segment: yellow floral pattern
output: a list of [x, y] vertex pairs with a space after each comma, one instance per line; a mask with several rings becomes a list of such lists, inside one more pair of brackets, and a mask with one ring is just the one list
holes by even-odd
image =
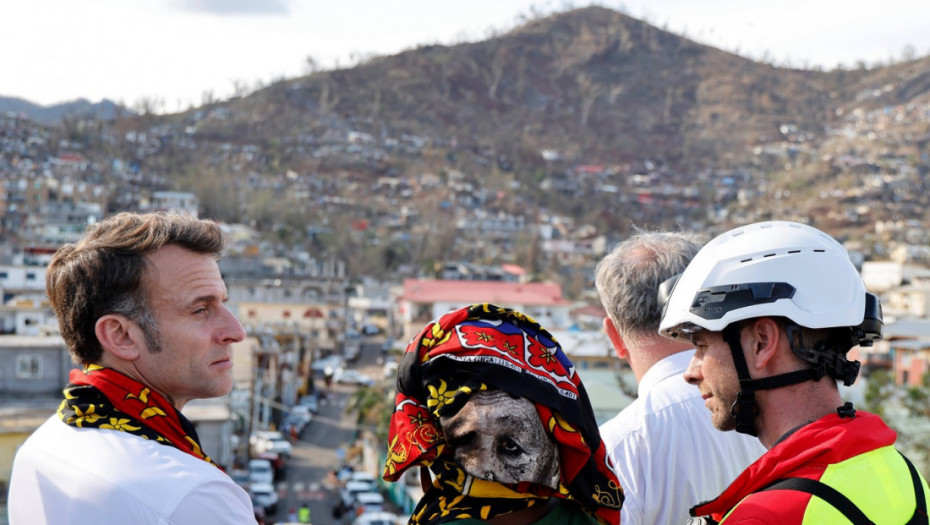
[[96, 365], [90, 365], [81, 370], [72, 370], [69, 383], [63, 392], [64, 399], [59, 406], [58, 415], [69, 426], [84, 428], [94, 428], [127, 433], [173, 447], [219, 467], [202, 449], [197, 439], [193, 425], [188, 421], [160, 395], [134, 380], [114, 370]]
[[130, 424], [132, 420], [128, 418], [120, 418], [110, 417], [108, 423], [99, 424], [98, 428], [116, 430], [126, 432], [132, 432], [140, 430], [140, 426]]

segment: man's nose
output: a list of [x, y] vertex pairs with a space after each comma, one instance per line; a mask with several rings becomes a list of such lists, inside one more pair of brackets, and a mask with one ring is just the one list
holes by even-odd
[[227, 307], [223, 306], [224, 312], [227, 318], [225, 328], [221, 335], [222, 343], [233, 343], [243, 341], [247, 335], [244, 328], [235, 315]]
[[683, 375], [684, 379], [691, 384], [696, 385], [702, 381], [703, 379], [701, 368], [701, 361], [696, 357], [692, 357]]

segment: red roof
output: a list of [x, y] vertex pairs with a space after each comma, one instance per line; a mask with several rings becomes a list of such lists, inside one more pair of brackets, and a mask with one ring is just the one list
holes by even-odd
[[401, 298], [415, 303], [426, 303], [449, 302], [463, 304], [492, 303], [500, 306], [519, 305], [542, 306], [564, 306], [572, 304], [563, 298], [560, 284], [554, 283], [516, 283], [497, 281], [437, 280], [404, 279], [404, 292]]
[[571, 313], [575, 316], [583, 316], [598, 317], [602, 318], [607, 316], [607, 312], [601, 305], [597, 305], [591, 304], [592, 305], [587, 305], [574, 309]]
[[605, 167], [601, 165], [580, 165], [575, 168], [575, 172], [585, 173], [589, 173], [596, 174], [604, 171]]

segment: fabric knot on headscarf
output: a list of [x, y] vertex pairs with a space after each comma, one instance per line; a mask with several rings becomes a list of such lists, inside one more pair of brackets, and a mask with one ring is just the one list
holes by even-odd
[[[428, 466], [434, 475], [434, 483], [411, 516], [410, 522], [435, 524], [466, 518], [486, 519], [543, 503], [549, 497], [572, 500], [601, 523], [618, 523], [623, 493], [601, 440], [588, 396], [569, 358], [552, 335], [528, 315], [487, 303], [456, 310], [427, 325], [409, 344], [398, 368], [397, 391], [389, 435], [389, 447], [383, 478], [394, 482], [412, 466]], [[456, 461], [454, 448], [445, 435], [439, 419], [455, 417], [476, 393], [488, 394], [500, 390], [514, 399], [522, 398], [531, 402], [547, 437], [558, 449], [556, 480], [551, 486], [539, 481], [500, 482], [469, 473]]]

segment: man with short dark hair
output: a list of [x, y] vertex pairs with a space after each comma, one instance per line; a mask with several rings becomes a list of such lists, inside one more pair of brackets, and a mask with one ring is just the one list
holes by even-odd
[[195, 428], [180, 412], [189, 400], [222, 396], [232, 389], [230, 345], [245, 338], [244, 328], [224, 304], [228, 294], [217, 264], [225, 243], [217, 224], [183, 215], [122, 213], [92, 226], [79, 242], [60, 247], [47, 269], [47, 292], [72, 358], [84, 370], [73, 370], [58, 411], [27, 439], [14, 459], [9, 500], [10, 521], [12, 525], [109, 523], [197, 525], [255, 523], [254, 512], [248, 495], [219, 468], [201, 447]]
[[682, 375], [693, 353], [690, 343], [669, 340], [659, 335], [658, 287], [663, 281], [681, 272], [702, 245], [694, 234], [668, 232], [642, 232], [620, 243], [597, 265], [596, 284], [602, 303], [607, 312], [604, 327], [619, 357], [628, 361], [638, 384], [638, 398], [615, 417], [600, 427], [602, 437], [613, 458], [620, 481], [626, 492], [626, 501], [621, 513], [622, 524], [680, 524], [687, 520], [689, 506], [718, 494], [747, 466], [764, 452], [764, 447], [749, 437], [718, 433], [709, 422], [699, 390], [683, 381]]

